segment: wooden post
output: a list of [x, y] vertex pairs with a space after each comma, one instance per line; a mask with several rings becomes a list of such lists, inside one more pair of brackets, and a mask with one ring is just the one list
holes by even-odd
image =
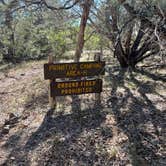
[[[56, 98], [51, 97], [51, 89], [50, 85], [53, 80], [49, 80], [49, 93], [48, 91], [49, 97], [49, 101], [50, 109], [55, 109], [56, 105]], [[53, 63], [53, 56], [51, 53], [48, 58], [48, 63]]]
[[[95, 93], [95, 106], [100, 107], [101, 105], [101, 93]], [[101, 53], [96, 53], [94, 57], [94, 60], [98, 62], [102, 61], [101, 60]], [[100, 78], [100, 75], [97, 77]]]

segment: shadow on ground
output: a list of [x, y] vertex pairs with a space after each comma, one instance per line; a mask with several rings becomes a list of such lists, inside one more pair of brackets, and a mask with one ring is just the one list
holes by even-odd
[[[114, 73], [110, 68], [109, 74], [112, 84], [111, 97], [107, 101], [107, 106], [112, 109], [112, 111], [116, 119], [117, 124], [120, 130], [122, 130], [128, 136], [129, 140], [129, 153], [132, 163], [132, 165], [136, 166], [143, 165], [158, 165], [163, 166], [166, 161], [166, 157], [162, 154], [164, 154], [164, 139], [165, 128], [166, 126], [164, 112], [156, 107], [156, 103], [148, 97], [148, 94], [156, 95], [160, 96], [164, 100], [166, 100], [164, 96], [158, 94], [158, 93], [155, 89], [155, 81], [159, 81], [163, 82], [162, 86], [164, 87], [165, 76], [160, 76], [156, 75], [144, 70], [137, 70], [136, 73], [128, 73], [128, 78], [125, 76], [126, 72], [125, 70], [121, 70], [118, 74], [114, 74]], [[146, 75], [146, 77], [152, 80], [150, 83], [150, 81], [142, 82], [135, 77], [137, 74]], [[136, 91], [138, 95], [132, 92], [130, 88], [126, 85], [126, 80], [134, 84], [134, 87], [136, 87]], [[123, 88], [124, 92], [122, 93], [118, 91], [118, 88]]]
[[[112, 132], [110, 128], [105, 132], [105, 128], [100, 129], [101, 125], [105, 120], [106, 113], [101, 113], [101, 110], [95, 108], [90, 110], [83, 110], [79, 112], [68, 114], [56, 113], [55, 114], [53, 110], [49, 110], [45, 116], [41, 125], [29, 138], [24, 147], [20, 147], [17, 143], [21, 136], [19, 135], [13, 135], [7, 142], [10, 141], [10, 145], [12, 145], [11, 142], [15, 142], [15, 144], [8, 158], [3, 165], [32, 165], [29, 160], [29, 156], [34, 150], [39, 157], [42, 152], [42, 157], [37, 159], [38, 165], [70, 165], [74, 163], [80, 165], [83, 163], [87, 165], [92, 165], [100, 159], [108, 162], [106, 153], [103, 155], [99, 155], [96, 151], [95, 144], [98, 142], [95, 142], [95, 133], [100, 136], [102, 140], [106, 140], [112, 137]], [[42, 143], [46, 145], [45, 149], [40, 148], [40, 150], [37, 148], [42, 147]], [[10, 148], [6, 143], [6, 147]], [[18, 139], [16, 142], [16, 137]], [[11, 159], [14, 157], [14, 160]], [[32, 161], [32, 157], [30, 160]]]
[[[130, 73], [130, 77], [126, 77], [126, 71], [117, 67], [109, 69], [109, 78], [112, 86], [106, 101], [105, 107], [109, 108], [107, 112], [101, 109], [95, 108], [84, 110], [78, 108], [79, 104], [75, 107], [76, 101], [72, 103], [72, 109], [78, 109], [80, 111], [73, 111], [69, 113], [61, 112], [54, 112], [53, 110], [49, 110], [46, 114], [41, 124], [36, 131], [29, 136], [28, 139], [24, 145], [20, 145], [22, 136], [25, 131], [21, 131], [16, 134], [11, 136], [6, 142], [5, 148], [11, 149], [8, 157], [3, 165], [32, 165], [33, 160], [37, 165], [55, 165], [59, 166], [68, 165], [84, 165], [88, 166], [95, 165], [127, 165], [122, 161], [117, 162], [117, 159], [109, 155], [105, 146], [105, 142], [113, 137], [112, 128], [105, 123], [106, 117], [110, 112], [115, 118], [117, 127], [119, 131], [123, 131], [128, 138], [127, 154], [130, 158], [131, 163], [133, 166], [146, 165], [162, 166], [166, 160], [164, 156], [164, 143], [165, 123], [166, 117], [164, 117], [164, 112], [157, 107], [154, 101], [149, 98], [149, 94], [158, 95], [158, 93], [155, 88], [155, 81], [165, 81], [165, 77], [159, 77], [147, 71], [138, 71], [135, 73]], [[145, 81], [142, 83], [135, 75], [141, 72], [153, 81]], [[25, 105], [25, 108], [30, 107], [29, 103], [33, 102], [32, 107], [37, 100], [42, 101], [43, 96], [35, 98]], [[136, 89], [134, 90], [127, 85], [126, 82], [132, 83]], [[119, 92], [119, 88], [123, 88], [123, 92]], [[164, 100], [165, 100], [164, 96], [159, 96]]]

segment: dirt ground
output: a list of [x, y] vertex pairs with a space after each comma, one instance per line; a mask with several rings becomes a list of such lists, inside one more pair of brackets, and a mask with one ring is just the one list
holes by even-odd
[[103, 78], [104, 83], [102, 97], [102, 107], [95, 107], [94, 94], [88, 95], [81, 95], [74, 100], [69, 96], [57, 98], [57, 107], [55, 111], [49, 110], [48, 101], [48, 82], [44, 80], [43, 71], [43, 65], [46, 61], [23, 63], [15, 67], [0, 72], [0, 165], [7, 166], [53, 166], [125, 166], [166, 166], [166, 67], [152, 65], [145, 68], [140, 66], [136, 72], [132, 72], [121, 70], [116, 62], [112, 60], [106, 65], [106, 72]]

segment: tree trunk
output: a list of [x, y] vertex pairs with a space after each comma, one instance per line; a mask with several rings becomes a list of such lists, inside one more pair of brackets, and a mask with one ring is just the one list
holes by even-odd
[[135, 56], [131, 56], [134, 54], [133, 52], [129, 54], [127, 54], [124, 52], [121, 44], [120, 41], [119, 41], [115, 49], [114, 54], [116, 58], [117, 56], [117, 59], [122, 69], [123, 68], [129, 68], [133, 70], [135, 70], [135, 67], [137, 63], [137, 60]]
[[15, 1], [13, 0], [11, 3], [8, 7], [5, 12], [5, 23], [7, 27], [7, 31], [11, 34], [9, 34], [9, 39], [8, 39], [10, 43], [8, 47], [8, 49], [6, 55], [5, 53], [3, 57], [4, 61], [9, 62], [15, 63], [14, 54], [15, 56], [15, 50], [14, 46], [15, 42], [15, 37], [14, 30], [12, 26], [13, 16], [12, 17], [11, 6], [9, 6], [12, 5]]
[[9, 46], [8, 47], [7, 53], [3, 55], [3, 60], [7, 62], [9, 62], [16, 63], [15, 54], [15, 50], [14, 46], [15, 42], [14, 33], [13, 31], [12, 33], [9, 37], [10, 42], [11, 42]]
[[83, 11], [81, 19], [80, 28], [78, 36], [78, 39], [76, 47], [75, 56], [75, 61], [78, 62], [80, 58], [84, 45], [84, 35], [87, 22], [91, 6], [92, 2], [92, 0], [84, 0], [86, 1], [82, 3], [84, 3], [83, 6]]
[[114, 53], [114, 56], [118, 58], [117, 59], [119, 62], [121, 67], [124, 68], [128, 68], [129, 64], [128, 66], [128, 62], [127, 57], [124, 52], [120, 41], [119, 41], [116, 46]]

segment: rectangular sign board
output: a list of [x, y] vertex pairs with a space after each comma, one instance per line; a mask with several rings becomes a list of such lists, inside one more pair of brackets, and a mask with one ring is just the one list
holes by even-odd
[[50, 63], [44, 64], [44, 78], [47, 79], [65, 78], [76, 78], [90, 76], [104, 75], [105, 71], [104, 69], [105, 65], [105, 62], [101, 61], [102, 62], [98, 62], [92, 61], [94, 62], [87, 62], [69, 63], [59, 63], [53, 64]]
[[57, 82], [52, 82], [51, 85], [51, 97], [60, 96], [71, 95], [75, 95], [91, 93], [98, 93], [102, 92], [102, 80], [100, 79], [90, 79], [92, 80], [87, 80], [73, 81]]

